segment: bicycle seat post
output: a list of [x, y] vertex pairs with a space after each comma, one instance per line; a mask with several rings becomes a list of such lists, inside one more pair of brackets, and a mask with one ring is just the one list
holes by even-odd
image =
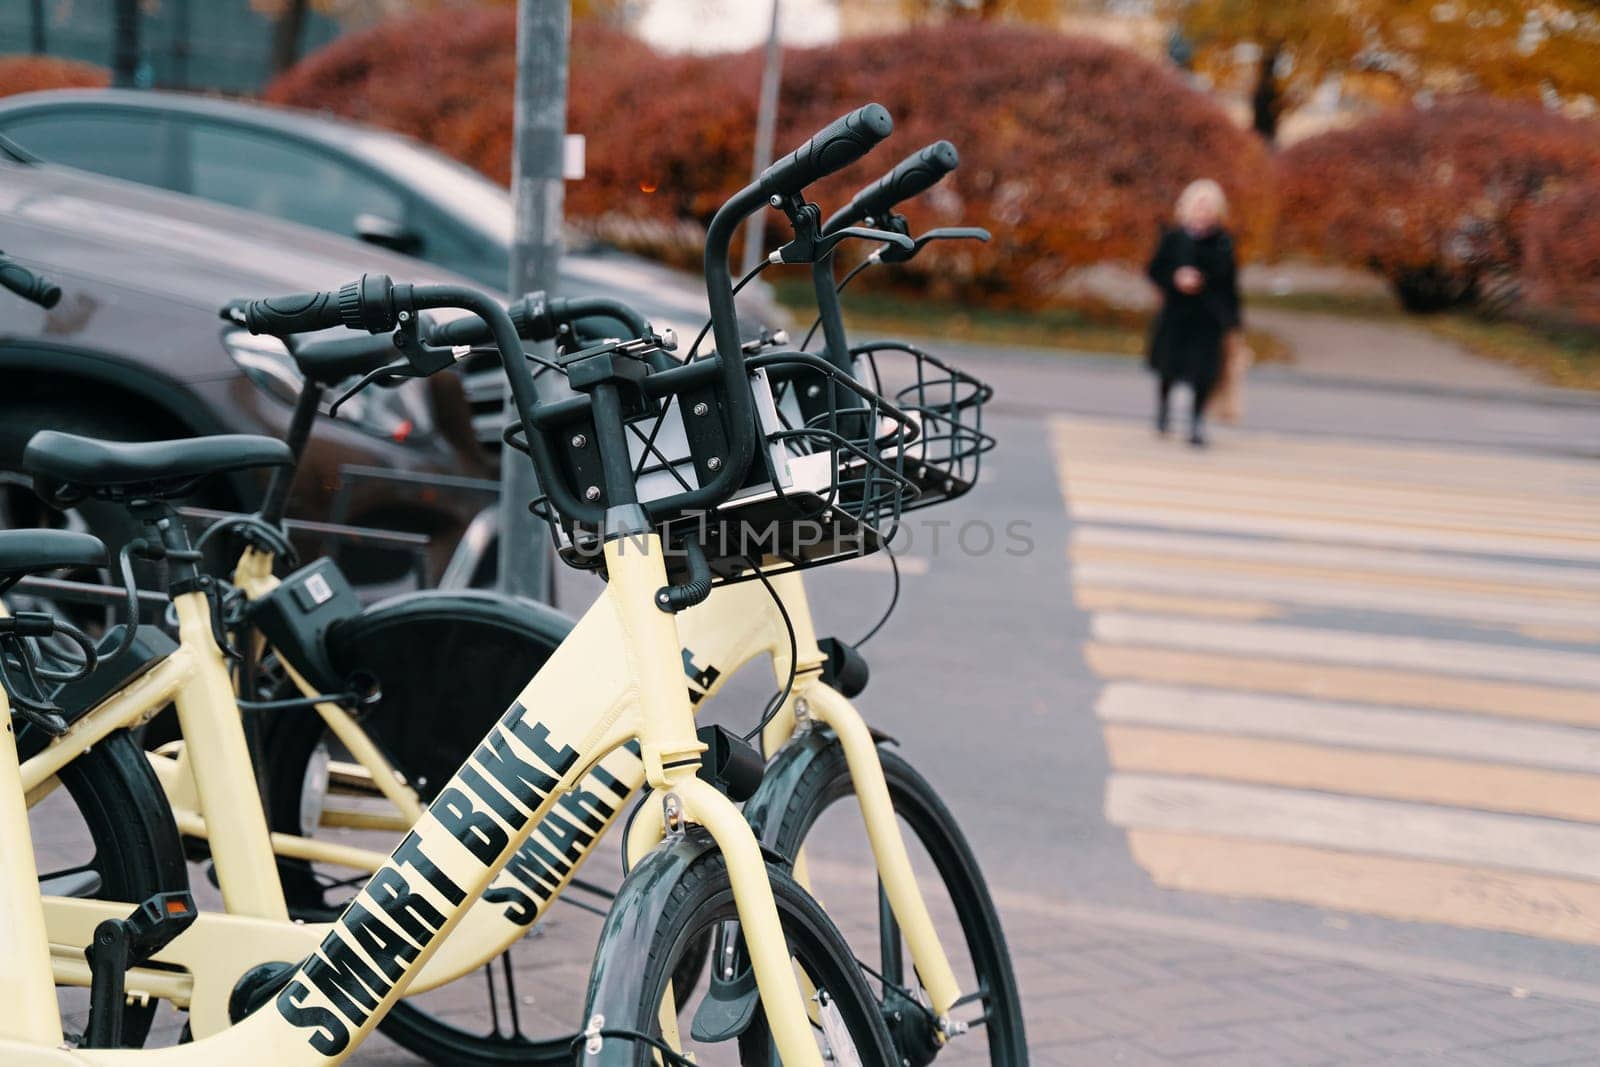
[[290, 492], [309, 441], [324, 393], [323, 385], [307, 376], [297, 397], [285, 438], [294, 458], [294, 465], [274, 470], [259, 512], [261, 518], [272, 525], [280, 525], [284, 517]]

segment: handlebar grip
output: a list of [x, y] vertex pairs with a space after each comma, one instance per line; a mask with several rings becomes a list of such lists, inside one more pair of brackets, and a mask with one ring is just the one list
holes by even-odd
[[[539, 342], [551, 340], [556, 336], [556, 324], [546, 313], [545, 295], [542, 291], [530, 293], [507, 306], [506, 310], [521, 340]], [[428, 338], [431, 344], [449, 346], [476, 346], [492, 343], [493, 335], [489, 324], [477, 315], [466, 315], [433, 327]]]
[[393, 329], [397, 322], [392, 294], [392, 283], [388, 275], [363, 275], [358, 281], [345, 284], [339, 290], [298, 294], [253, 300], [231, 302], [222, 309], [222, 317], [241, 325], [254, 334], [287, 335], [322, 330], [338, 326], [378, 333]]
[[0, 285], [21, 297], [46, 309], [52, 308], [60, 301], [62, 289], [42, 276], [10, 260], [0, 260]]
[[958, 166], [959, 156], [954, 145], [945, 139], [925, 147], [905, 159], [881, 179], [857, 192], [842, 214], [849, 217], [849, 221], [838, 225], [853, 224], [870, 217], [880, 217], [889, 213], [895, 205], [925, 192]]
[[817, 133], [797, 149], [773, 164], [762, 173], [757, 182], [764, 195], [796, 195], [806, 186], [857, 161], [892, 132], [893, 122], [887, 110], [873, 102], [839, 118]]

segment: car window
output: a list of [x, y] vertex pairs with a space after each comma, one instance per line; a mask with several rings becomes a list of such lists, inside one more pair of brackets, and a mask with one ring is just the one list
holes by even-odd
[[407, 221], [408, 227], [419, 240], [419, 248], [415, 254], [426, 260], [498, 289], [506, 284], [507, 265], [503, 250], [491, 248], [485, 239], [471, 232], [423, 202], [413, 200]]
[[403, 200], [396, 190], [319, 150], [275, 136], [199, 123], [189, 129], [189, 191], [195, 195], [348, 236], [354, 233], [356, 217], [370, 213], [393, 221], [402, 218]]
[[159, 117], [146, 115], [59, 111], [22, 116], [7, 123], [0, 132], [26, 150], [51, 163], [56, 163], [131, 181], [170, 188], [174, 185], [166, 125]]

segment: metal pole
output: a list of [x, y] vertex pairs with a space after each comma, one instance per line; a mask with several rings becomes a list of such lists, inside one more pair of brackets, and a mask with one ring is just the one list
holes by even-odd
[[175, 88], [188, 89], [188, 62], [190, 51], [190, 0], [175, 0], [173, 7], [173, 20], [174, 24], [171, 51], [171, 66], [170, 83]]
[[137, 0], [116, 0], [113, 23], [113, 75], [112, 82], [115, 87], [131, 88], [136, 86], [140, 55], [139, 33], [141, 17]]
[[[753, 176], [757, 176], [771, 164], [775, 138], [775, 129], [780, 90], [782, 58], [780, 24], [781, 0], [773, 0], [770, 26], [760, 93], [754, 151]], [[763, 210], [752, 216], [748, 224], [742, 259], [741, 276], [754, 269], [764, 255], [764, 233], [767, 212]]]
[[[508, 293], [514, 297], [535, 289], [553, 293], [557, 288], [563, 217], [563, 160], [566, 126], [570, 0], [518, 0], [517, 63], [514, 127], [515, 145], [512, 184], [515, 217]], [[507, 447], [502, 454], [498, 576], [502, 591], [551, 602], [553, 590], [548, 529], [526, 507], [539, 492], [531, 465], [521, 453]], [[506, 414], [516, 417], [508, 391]], [[554, 355], [549, 345], [541, 355]]]
[[44, 0], [31, 0], [30, 8], [31, 12], [31, 50], [33, 54], [40, 55], [45, 54], [47, 50]]

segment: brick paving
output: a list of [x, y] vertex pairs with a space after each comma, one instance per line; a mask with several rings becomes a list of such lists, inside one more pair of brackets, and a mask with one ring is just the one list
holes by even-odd
[[[1426, 977], [1321, 957], [1235, 947], [1213, 940], [1131, 930], [1105, 923], [1007, 908], [1007, 929], [1023, 994], [1033, 1063], [1039, 1067], [1178, 1064], [1194, 1067], [1321, 1067], [1325, 1065], [1590, 1065], [1600, 1062], [1600, 1004], [1521, 991], [1509, 985]], [[421, 1062], [378, 1035], [351, 1062], [390, 1067]], [[986, 1063], [983, 1048], [954, 1046], [938, 1062], [949, 1065]], [[843, 926], [865, 925], [870, 916], [845, 915]]]

